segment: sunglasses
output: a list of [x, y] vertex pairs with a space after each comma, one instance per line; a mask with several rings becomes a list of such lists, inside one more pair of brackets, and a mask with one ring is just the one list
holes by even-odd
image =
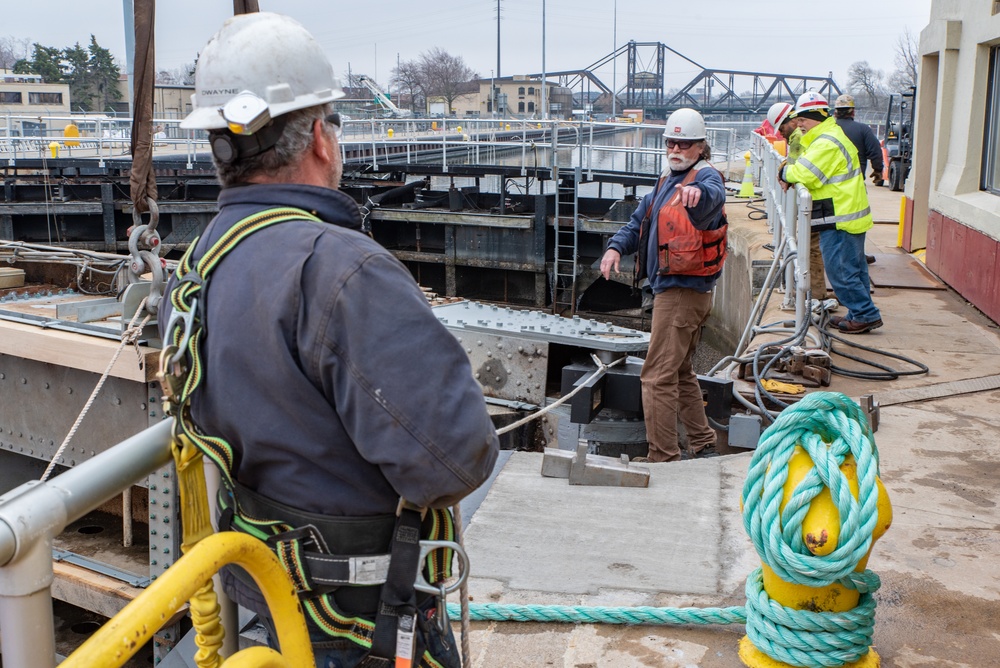
[[342, 125], [341, 118], [340, 114], [335, 112], [328, 115], [324, 118], [324, 121], [334, 126], [336, 136], [339, 140], [342, 136]]
[[697, 142], [693, 141], [680, 141], [669, 139], [666, 142], [666, 146], [668, 149], [679, 148], [682, 150], [688, 150]]

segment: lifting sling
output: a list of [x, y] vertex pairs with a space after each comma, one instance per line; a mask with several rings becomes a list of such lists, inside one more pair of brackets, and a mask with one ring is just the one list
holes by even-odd
[[[289, 508], [244, 489], [233, 476], [234, 450], [222, 437], [204, 434], [192, 420], [190, 400], [204, 378], [200, 346], [205, 335], [204, 320], [206, 285], [214, 269], [240, 241], [262, 229], [291, 220], [327, 224], [304, 210], [289, 207], [268, 209], [238, 221], [196, 261], [193, 254], [199, 239], [193, 241], [178, 265], [176, 285], [169, 295], [172, 311], [166, 327], [158, 377], [163, 388], [165, 412], [175, 417], [175, 438], [188, 439], [221, 469], [223, 484], [220, 494], [220, 530], [236, 529], [269, 544], [296, 585], [307, 618], [328, 637], [348, 639], [371, 651], [362, 666], [381, 666], [408, 665], [408, 657], [418, 656], [417, 666], [432, 668], [441, 666], [414, 640], [418, 621], [416, 589], [443, 597], [445, 590], [441, 582], [450, 577], [455, 535], [452, 515], [446, 509], [421, 509], [401, 500], [395, 517], [388, 515], [372, 518], [337, 518], [315, 515]], [[339, 590], [379, 595], [359, 597], [371, 603], [376, 621], [343, 613], [334, 598]], [[359, 529], [376, 534], [377, 550], [343, 555], [340, 538]], [[439, 601], [439, 626], [446, 627], [443, 601]]]

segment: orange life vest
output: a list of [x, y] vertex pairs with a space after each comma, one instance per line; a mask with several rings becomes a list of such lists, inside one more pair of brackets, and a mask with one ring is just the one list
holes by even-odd
[[[721, 271], [727, 252], [727, 232], [728, 224], [723, 210], [723, 223], [719, 228], [712, 230], [699, 230], [693, 226], [686, 208], [680, 202], [680, 192], [675, 192], [659, 210], [657, 222], [658, 244], [658, 275], [669, 275], [711, 276]], [[682, 187], [688, 185], [696, 176], [698, 169], [692, 167], [681, 183]]]

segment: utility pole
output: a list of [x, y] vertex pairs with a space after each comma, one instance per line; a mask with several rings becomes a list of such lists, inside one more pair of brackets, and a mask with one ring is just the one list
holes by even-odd
[[542, 101], [543, 113], [542, 120], [548, 120], [548, 107], [545, 57], [546, 51], [546, 2], [543, 0], [542, 5], [542, 91]]
[[[501, 0], [497, 0], [497, 55], [496, 78], [501, 79]], [[497, 109], [497, 101], [499, 97], [491, 81], [491, 98], [494, 111], [495, 113]]]
[[613, 32], [613, 49], [612, 53], [613, 71], [612, 100], [612, 123], [616, 115], [616, 98], [617, 86], [616, 82], [617, 64], [617, 0], [615, 0], [614, 5]]

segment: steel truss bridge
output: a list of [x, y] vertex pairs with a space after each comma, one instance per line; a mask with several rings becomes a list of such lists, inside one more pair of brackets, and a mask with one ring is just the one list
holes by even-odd
[[[770, 105], [779, 101], [794, 101], [801, 93], [813, 89], [832, 100], [842, 92], [830, 74], [825, 76], [797, 75], [707, 68], [661, 42], [629, 42], [583, 70], [546, 72], [546, 77], [557, 77], [562, 86], [584, 93], [597, 89], [607, 108], [611, 109], [610, 96], [617, 95], [617, 109], [642, 108], [647, 117], [663, 117], [682, 107], [693, 108], [706, 115], [764, 114]], [[619, 58], [626, 58], [625, 85], [614, 91], [594, 73]], [[685, 69], [701, 69], [700, 73], [679, 87], [667, 83], [667, 58], [683, 60], [685, 64], [677, 63]]]

